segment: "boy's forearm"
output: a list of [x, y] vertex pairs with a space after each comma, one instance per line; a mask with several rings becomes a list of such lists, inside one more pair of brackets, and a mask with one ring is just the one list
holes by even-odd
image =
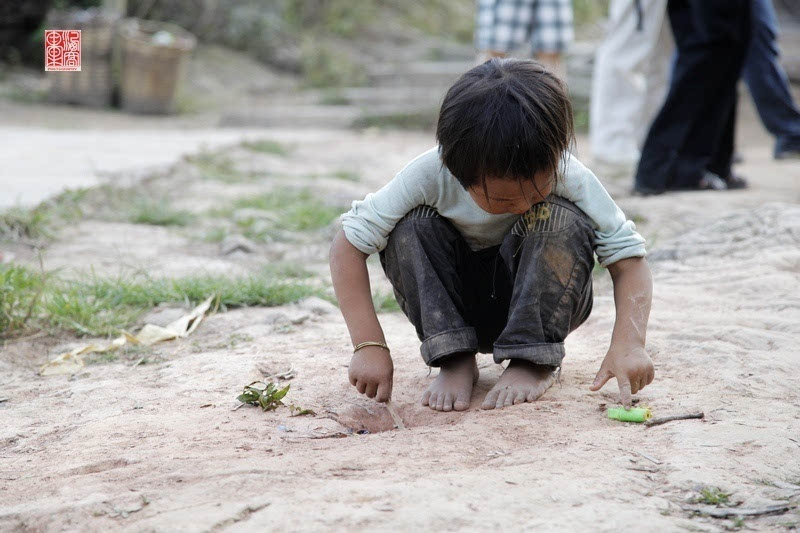
[[652, 293], [652, 277], [648, 264], [644, 258], [629, 258], [618, 261], [608, 267], [613, 280], [616, 311], [616, 319], [612, 336], [612, 345], [619, 344], [635, 345], [644, 347], [646, 339], [646, 331], [651, 307]]
[[364, 341], [373, 341], [386, 342], [375, 311], [371, 293], [368, 269], [366, 263], [367, 255], [355, 248], [347, 239], [343, 231], [339, 231], [333, 241], [330, 252], [330, 267], [334, 290], [342, 313], [354, 345]]

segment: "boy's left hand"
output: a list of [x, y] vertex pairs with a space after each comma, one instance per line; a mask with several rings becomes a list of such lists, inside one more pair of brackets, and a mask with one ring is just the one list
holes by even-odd
[[653, 381], [654, 377], [654, 367], [652, 361], [643, 347], [638, 345], [630, 346], [624, 346], [612, 344], [589, 390], [598, 391], [613, 377], [617, 378], [622, 404], [626, 409], [630, 408], [632, 401], [631, 395], [635, 394]]

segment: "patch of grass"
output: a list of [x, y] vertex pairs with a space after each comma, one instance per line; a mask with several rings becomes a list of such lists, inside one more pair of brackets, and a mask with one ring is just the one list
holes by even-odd
[[219, 181], [226, 183], [238, 183], [251, 180], [255, 177], [251, 174], [243, 172], [237, 169], [233, 160], [229, 157], [216, 152], [202, 151], [194, 155], [186, 156], [186, 161], [194, 165], [199, 171], [201, 175], [201, 179]]
[[731, 502], [729, 499], [732, 493], [727, 493], [716, 487], [704, 487], [701, 491], [696, 500], [698, 503], [702, 503], [710, 505], [727, 505]]
[[438, 114], [437, 110], [402, 113], [378, 114], [365, 114], [355, 120], [353, 126], [357, 128], [367, 128], [371, 127], [414, 130], [431, 130], [434, 128]]
[[745, 525], [745, 519], [742, 517], [733, 517], [731, 527], [735, 529], [740, 529], [744, 527]]
[[242, 143], [242, 147], [254, 152], [272, 154], [282, 156], [286, 156], [289, 154], [289, 150], [285, 146], [278, 142], [270, 140], [262, 139], [264, 140], [246, 141]]
[[0, 212], [0, 240], [16, 241], [23, 239], [41, 240], [53, 238], [59, 227], [65, 223], [77, 221], [83, 216], [82, 202], [90, 189], [71, 189], [63, 192], [51, 199], [43, 202], [33, 208], [17, 207], [10, 208]]
[[208, 230], [203, 237], [203, 241], [207, 243], [221, 243], [228, 235], [228, 230], [222, 227], [215, 227]]
[[308, 279], [314, 277], [315, 274], [298, 264], [292, 263], [272, 263], [264, 267], [262, 271], [265, 276], [272, 276], [281, 279]]
[[110, 336], [135, 325], [143, 313], [162, 303], [182, 303], [197, 304], [212, 294], [217, 295], [219, 306], [223, 309], [248, 306], [274, 306], [294, 302], [309, 296], [324, 297], [323, 290], [292, 278], [263, 273], [247, 277], [230, 278], [210, 276], [193, 276], [171, 279], [155, 279], [142, 276], [129, 278], [110, 278], [91, 276], [75, 280], [67, 280], [51, 277], [44, 278], [32, 270], [21, 266], [2, 266], [0, 270], [0, 338], [7, 338], [32, 328], [68, 331], [81, 336]]
[[86, 364], [90, 365], [107, 364], [115, 362], [119, 360], [119, 354], [115, 351], [108, 351], [106, 352], [101, 352], [89, 354], [85, 359]]
[[333, 176], [339, 179], [348, 181], [357, 182], [361, 181], [361, 177], [357, 172], [342, 169], [334, 172]]
[[332, 89], [324, 92], [319, 101], [320, 105], [339, 106], [350, 105], [352, 102], [348, 97], [338, 90]]
[[31, 90], [26, 88], [16, 87], [11, 87], [5, 91], [3, 95], [10, 100], [21, 103], [31, 104], [40, 103], [46, 100], [48, 94], [46, 90], [36, 89], [38, 90]]
[[373, 291], [373, 302], [376, 312], [396, 312], [401, 311], [401, 309], [395, 298], [393, 291], [390, 290], [385, 292], [381, 291]]
[[165, 200], [159, 200], [139, 199], [131, 209], [129, 217], [130, 223], [163, 226], [185, 226], [191, 223], [194, 219], [194, 215], [188, 211], [176, 210], [171, 207]]
[[[331, 206], [321, 201], [311, 189], [278, 188], [270, 193], [238, 199], [232, 204], [231, 210], [250, 208], [272, 211], [277, 214], [277, 219], [274, 225], [279, 229], [291, 231], [304, 231], [313, 230], [325, 227], [347, 208]], [[252, 226], [253, 221], [244, 220], [244, 225]]]
[[45, 280], [41, 274], [20, 265], [0, 265], [0, 338], [4, 338], [24, 329], [28, 321], [35, 317], [40, 303], [40, 296], [44, 288]]

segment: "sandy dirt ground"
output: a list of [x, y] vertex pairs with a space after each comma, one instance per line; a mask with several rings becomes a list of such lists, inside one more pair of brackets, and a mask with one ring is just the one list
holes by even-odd
[[[145, 364], [132, 365], [138, 357], [89, 366], [74, 376], [39, 377], [35, 370], [51, 356], [80, 342], [71, 338], [43, 338], [5, 344], [0, 361], [0, 517], [0, 531], [113, 530], [138, 531], [371, 530], [443, 530], [720, 531], [731, 529], [783, 531], [800, 525], [800, 510], [736, 521], [695, 515], [702, 487], [719, 487], [744, 508], [800, 502], [800, 354], [800, 163], [772, 161], [769, 140], [745, 108], [740, 148], [747, 162], [740, 169], [754, 183], [750, 191], [630, 197], [628, 177], [602, 177], [650, 242], [655, 290], [647, 347], [656, 365], [656, 380], [636, 397], [660, 416], [703, 410], [706, 419], [681, 421], [650, 428], [608, 420], [602, 408], [619, 400], [613, 382], [598, 394], [587, 391], [609, 343], [614, 317], [612, 289], [608, 272], [596, 273], [596, 303], [590, 320], [570, 336], [561, 380], [536, 403], [483, 412], [477, 406], [503, 369], [480, 356], [481, 377], [468, 412], [436, 414], [418, 402], [431, 378], [419, 355], [419, 340], [402, 313], [383, 313], [380, 317], [395, 358], [394, 402], [408, 429], [396, 430], [385, 407], [360, 397], [345, 378], [351, 345], [338, 308], [312, 300], [276, 308], [241, 309], [210, 315], [190, 338], [156, 346]], [[138, 267], [164, 276], [193, 272], [248, 272], [275, 260], [299, 261], [327, 281], [325, 236], [301, 246], [267, 244], [250, 254], [220, 255], [216, 245], [200, 243], [185, 231], [88, 219], [67, 229], [44, 252], [45, 267], [115, 273]], [[295, 146], [288, 159], [230, 151], [238, 162], [296, 176], [347, 167], [365, 176], [361, 183], [319, 179], [312, 183], [331, 198], [353, 199], [383, 184], [410, 158], [434, 144], [428, 133], [270, 132], [263, 135]], [[287, 401], [316, 411], [316, 416], [293, 417], [285, 406], [269, 413], [248, 405], [237, 410], [236, 396], [248, 382], [290, 369], [295, 371]], [[201, 211], [221, 196], [268, 190], [270, 181], [234, 185], [196, 181], [178, 167], [168, 194], [180, 206]], [[388, 288], [377, 264], [369, 261], [375, 287]], [[19, 261], [35, 263], [33, 255], [17, 248]]]

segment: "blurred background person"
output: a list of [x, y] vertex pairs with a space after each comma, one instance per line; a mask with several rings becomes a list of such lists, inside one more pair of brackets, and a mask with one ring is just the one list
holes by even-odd
[[793, 100], [788, 79], [779, 61], [778, 28], [776, 16], [771, 0], [752, 0], [751, 12], [752, 22], [752, 34], [743, 72], [743, 76], [756, 106], [760, 118], [765, 127], [775, 138], [774, 157], [777, 159], [800, 158], [800, 111]]
[[737, 82], [741, 74], [749, 43], [751, 6], [749, 0], [669, 0], [667, 9], [678, 53], [668, 94], [664, 103], [649, 130], [635, 177], [635, 191], [644, 194], [655, 194], [674, 189], [721, 189], [742, 187], [745, 183], [731, 175], [733, 148]]
[[596, 53], [592, 83], [589, 138], [594, 159], [601, 163], [631, 167], [639, 161], [641, 147], [651, 122], [663, 103], [668, 90], [674, 44], [667, 14], [667, 0], [610, 0], [609, 17], [604, 39]]
[[478, 0], [476, 10], [475, 46], [478, 51], [478, 63], [483, 62], [493, 57], [504, 57], [527, 41], [534, 57], [546, 67], [563, 79], [567, 75], [562, 56], [574, 39], [573, 18], [573, 8], [571, 0]]

